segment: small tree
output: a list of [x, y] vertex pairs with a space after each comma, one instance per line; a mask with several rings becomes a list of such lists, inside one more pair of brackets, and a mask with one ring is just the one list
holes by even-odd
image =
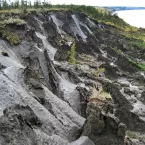
[[76, 64], [76, 58], [75, 60], [76, 50], [76, 44], [74, 42], [71, 48], [71, 51], [69, 53], [69, 60], [70, 64]]
[[21, 8], [24, 8], [25, 4], [25, 1], [23, 0], [21, 0]]
[[17, 1], [14, 1], [13, 6], [15, 8], [19, 8], [20, 7], [19, 0], [15, 0]]
[[2, 9], [8, 9], [9, 7], [9, 6], [6, 0], [4, 0], [3, 3], [2, 7], [4, 8]]
[[35, 1], [34, 2], [34, 8], [39, 8], [40, 4], [40, 2], [41, 1], [37, 0]]
[[28, 7], [31, 8], [32, 6], [31, 1], [28, 2]]

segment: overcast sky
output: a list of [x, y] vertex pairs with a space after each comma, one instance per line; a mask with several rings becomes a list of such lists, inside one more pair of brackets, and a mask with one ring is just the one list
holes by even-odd
[[[57, 4], [57, 3], [61, 4], [65, 3], [66, 4], [77, 4], [81, 5], [82, 4], [96, 6], [145, 6], [145, 0], [51, 0], [52, 5], [53, 4]], [[44, 0], [46, 1], [48, 0]]]

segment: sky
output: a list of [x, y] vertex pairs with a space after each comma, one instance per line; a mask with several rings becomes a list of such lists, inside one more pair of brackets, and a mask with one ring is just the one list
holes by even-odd
[[65, 4], [63, 3], [68, 4], [77, 4], [81, 5], [82, 4], [96, 6], [141, 6], [145, 7], [145, 0], [51, 0], [52, 5], [53, 4], [58, 4], [56, 3], [61, 4]]

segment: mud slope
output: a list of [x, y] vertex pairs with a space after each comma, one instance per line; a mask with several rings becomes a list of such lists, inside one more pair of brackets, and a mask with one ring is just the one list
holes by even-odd
[[[21, 27], [13, 24], [10, 28], [17, 33], [21, 41], [19, 45], [12, 46], [6, 40], [1, 37], [0, 42], [0, 144], [5, 145], [56, 145], [123, 145], [126, 128], [127, 125], [128, 130], [139, 132], [144, 134], [145, 130], [145, 91], [144, 87], [145, 79], [145, 73], [127, 59], [131, 57], [137, 60], [140, 56], [140, 61], [144, 62], [144, 54], [142, 50], [133, 50], [129, 48], [129, 40], [126, 40], [120, 32], [115, 28], [98, 22], [89, 18], [85, 15], [69, 11], [50, 11], [46, 13], [34, 14], [29, 14], [25, 19], [26, 24]], [[113, 101], [113, 111], [103, 113], [102, 108], [95, 106], [88, 101], [94, 84], [99, 88], [103, 86], [103, 90], [111, 94]], [[73, 43], [76, 43], [76, 59], [77, 63], [74, 66], [69, 63], [69, 52]], [[106, 71], [97, 73], [98, 68], [104, 68]], [[12, 17], [19, 17], [17, 14]], [[118, 48], [122, 53], [118, 53]], [[139, 141], [138, 145], [142, 143]]]

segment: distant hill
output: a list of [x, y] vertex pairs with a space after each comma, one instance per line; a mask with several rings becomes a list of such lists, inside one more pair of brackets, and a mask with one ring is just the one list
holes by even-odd
[[114, 6], [116, 7], [112, 6], [114, 7], [102, 7], [112, 12], [126, 10], [144, 10], [145, 8], [145, 7], [126, 7]]

